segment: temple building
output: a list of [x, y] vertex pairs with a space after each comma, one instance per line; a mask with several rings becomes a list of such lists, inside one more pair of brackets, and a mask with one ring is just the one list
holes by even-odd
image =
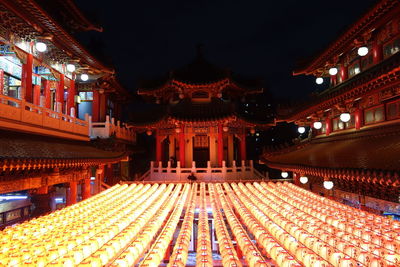
[[138, 132], [145, 132], [149, 135], [155, 135], [156, 150], [155, 157], [156, 165], [160, 162], [166, 163], [172, 159], [182, 167], [190, 168], [193, 166], [203, 168], [207, 167], [238, 166], [247, 160], [246, 145], [246, 138], [250, 135], [254, 135], [258, 127], [262, 129], [274, 125], [274, 119], [271, 112], [266, 109], [259, 111], [250, 109], [247, 99], [257, 96], [263, 91], [260, 81], [247, 79], [207, 62], [200, 49], [194, 61], [187, 65], [172, 71], [165, 77], [143, 82], [137, 93], [150, 102], [156, 104], [156, 108], [150, 112], [133, 115], [128, 126]]
[[[281, 169], [284, 180], [266, 176], [256, 171], [247, 155], [246, 139], [275, 124], [276, 120], [267, 107], [251, 101], [261, 96], [262, 88], [258, 82], [246, 79], [208, 63], [200, 53], [192, 63], [169, 73], [165, 78], [144, 82], [138, 92], [156, 107], [132, 116], [127, 124], [122, 123], [123, 105], [129, 94], [116, 80], [113, 70], [99, 62], [75, 40], [71, 32], [81, 30], [100, 30], [79, 11], [71, 0], [2, 0], [0, 4], [1, 71], [3, 79], [0, 100], [0, 266], [182, 267], [186, 266], [207, 267], [391, 267], [400, 266], [400, 222], [377, 212], [379, 208], [370, 205], [382, 205], [386, 208], [399, 207], [399, 164], [397, 156], [399, 147], [399, 28], [400, 1], [382, 0], [323, 52], [295, 73], [315, 75], [318, 83], [330, 81], [332, 85], [306, 106], [279, 111], [278, 121], [295, 122], [301, 135], [294, 146], [264, 153], [262, 159], [269, 167]], [[138, 180], [124, 180], [128, 173], [126, 165], [134, 151], [136, 133], [155, 139], [155, 162], [150, 163], [150, 170]], [[66, 203], [58, 203], [59, 210], [54, 211], [57, 198], [67, 198]]]
[[[122, 106], [130, 97], [129, 92], [119, 84], [115, 77], [114, 70], [98, 60], [83, 47], [75, 38], [73, 33], [101, 29], [91, 23], [79, 10], [72, 1], [29, 1], [14, 1], [0, 2], [0, 186], [0, 199], [6, 201], [0, 203], [0, 228], [30, 217], [53, 210], [58, 206], [69, 205], [100, 191], [102, 183], [114, 184], [120, 180], [122, 176], [129, 176], [128, 162], [135, 139], [135, 133], [122, 123]], [[22, 198], [21, 202], [7, 200]]]
[[[328, 196], [334, 195], [341, 201], [365, 208], [369, 208], [373, 211], [400, 215], [400, 163], [397, 155], [399, 154], [400, 104], [400, 2], [392, 0], [384, 0], [379, 2], [318, 55], [303, 66], [294, 71], [294, 75], [314, 75], [317, 84], [330, 83], [329, 88], [317, 94], [313, 100], [304, 105], [281, 111], [277, 121], [293, 122], [299, 126], [299, 132], [309, 137], [293, 146], [275, 151], [268, 151], [264, 156], [265, 163], [270, 167], [280, 169], [286, 173], [292, 172], [297, 184]], [[323, 188], [323, 183], [327, 184], [329, 189], [333, 186], [334, 191]]]

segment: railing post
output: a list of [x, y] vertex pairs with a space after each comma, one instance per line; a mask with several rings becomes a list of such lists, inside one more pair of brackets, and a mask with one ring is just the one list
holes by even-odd
[[109, 115], [106, 116], [105, 127], [105, 134], [107, 138], [110, 137], [110, 119]]
[[226, 179], [227, 170], [226, 169], [226, 161], [223, 160], [222, 163], [222, 179]]
[[168, 161], [167, 164], [167, 174], [170, 174], [171, 172], [171, 161]]

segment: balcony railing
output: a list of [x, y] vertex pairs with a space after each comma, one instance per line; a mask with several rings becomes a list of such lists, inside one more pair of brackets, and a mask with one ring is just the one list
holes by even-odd
[[245, 160], [241, 162], [241, 166], [237, 166], [235, 161], [232, 162], [232, 167], [226, 167], [225, 161], [222, 162], [222, 167], [212, 167], [209, 160], [206, 168], [200, 168], [196, 167], [196, 163], [192, 161], [192, 166], [189, 168], [181, 168], [179, 160], [176, 167], [171, 167], [171, 162], [169, 161], [167, 167], [163, 167], [160, 161], [157, 165], [151, 160], [150, 170], [143, 175], [140, 180], [145, 181], [174, 182], [188, 182], [188, 175], [194, 174], [198, 182], [229, 181], [237, 181], [260, 180], [268, 180], [268, 175], [263, 175], [254, 168], [252, 159], [246, 164]]
[[91, 122], [91, 118], [89, 115], [90, 129], [91, 129], [90, 133], [90, 137], [93, 138], [108, 138], [114, 135], [116, 138], [122, 140], [134, 143], [136, 142], [136, 133], [131, 129], [127, 128], [118, 121], [115, 124], [115, 119], [108, 116], [106, 116], [106, 121], [104, 122]]
[[22, 100], [0, 94], [0, 126], [7, 129], [31, 132], [50, 135], [67, 138], [82, 140], [88, 140], [89, 125], [87, 121], [82, 120], [42, 107], [26, 102]]

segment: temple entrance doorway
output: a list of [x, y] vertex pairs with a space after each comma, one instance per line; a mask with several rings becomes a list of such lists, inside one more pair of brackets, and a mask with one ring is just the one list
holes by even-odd
[[193, 159], [196, 163], [196, 167], [203, 168], [207, 167], [207, 160], [208, 162], [210, 158], [209, 155], [209, 137], [206, 135], [195, 135], [193, 138]]

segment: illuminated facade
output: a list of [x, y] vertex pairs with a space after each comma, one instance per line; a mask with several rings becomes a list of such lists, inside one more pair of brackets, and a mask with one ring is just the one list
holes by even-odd
[[[300, 176], [307, 176], [309, 181], [305, 186], [327, 195], [333, 194], [341, 200], [353, 205], [360, 205], [365, 208], [400, 214], [399, 198], [400, 194], [400, 163], [397, 156], [399, 152], [400, 86], [400, 2], [392, 0], [384, 0], [379, 2], [351, 26], [319, 55], [302, 67], [294, 71], [294, 75], [315, 75], [317, 84], [330, 82], [329, 88], [317, 94], [315, 98], [307, 104], [280, 113], [278, 120], [294, 123], [307, 129], [308, 138], [291, 147], [277, 151], [270, 151], [265, 154], [264, 161], [271, 167], [293, 172], [295, 179], [300, 186]], [[323, 181], [333, 181], [334, 191], [322, 188]]]
[[171, 71], [167, 77], [156, 80], [144, 82], [138, 93], [150, 102], [156, 104], [157, 108], [152, 112], [138, 114], [132, 117], [129, 126], [139, 132], [145, 132], [149, 135], [154, 135], [156, 140], [156, 153], [155, 160], [157, 165], [160, 161], [165, 164], [173, 158], [182, 167], [191, 168], [191, 166], [204, 168], [209, 167], [238, 166], [247, 160], [246, 147], [246, 136], [255, 134], [257, 128], [263, 128], [274, 125], [273, 113], [266, 108], [261, 111], [250, 111], [247, 99], [257, 97], [263, 90], [259, 82], [254, 80], [246, 80], [228, 71], [217, 67], [205, 60], [200, 50], [196, 59], [191, 63], [179, 69]]
[[[104, 65], [90, 54], [73, 36], [73, 32], [99, 29], [88, 21], [71, 1], [46, 1], [0, 1], [0, 164], [1, 168], [0, 189], [1, 194], [24, 190], [29, 190], [36, 208], [33, 212], [37, 214], [50, 210], [54, 203], [49, 205], [54, 185], [67, 184], [67, 205], [74, 203], [78, 200], [77, 192], [81, 191], [80, 195], [83, 199], [98, 191], [102, 180], [108, 177], [108, 182], [112, 184], [120, 180], [121, 169], [126, 171], [125, 165], [129, 157], [128, 145], [135, 143], [135, 133], [124, 126], [120, 121], [123, 102], [129, 99], [129, 94], [116, 80], [112, 69]], [[26, 216], [23, 206], [13, 213], [20, 215], [8, 217], [7, 206], [2, 202], [0, 228]], [[119, 144], [117, 149], [101, 145], [109, 139], [113, 139]], [[95, 177], [95, 186], [90, 187], [90, 177]], [[114, 151], [104, 151], [105, 147]]]

